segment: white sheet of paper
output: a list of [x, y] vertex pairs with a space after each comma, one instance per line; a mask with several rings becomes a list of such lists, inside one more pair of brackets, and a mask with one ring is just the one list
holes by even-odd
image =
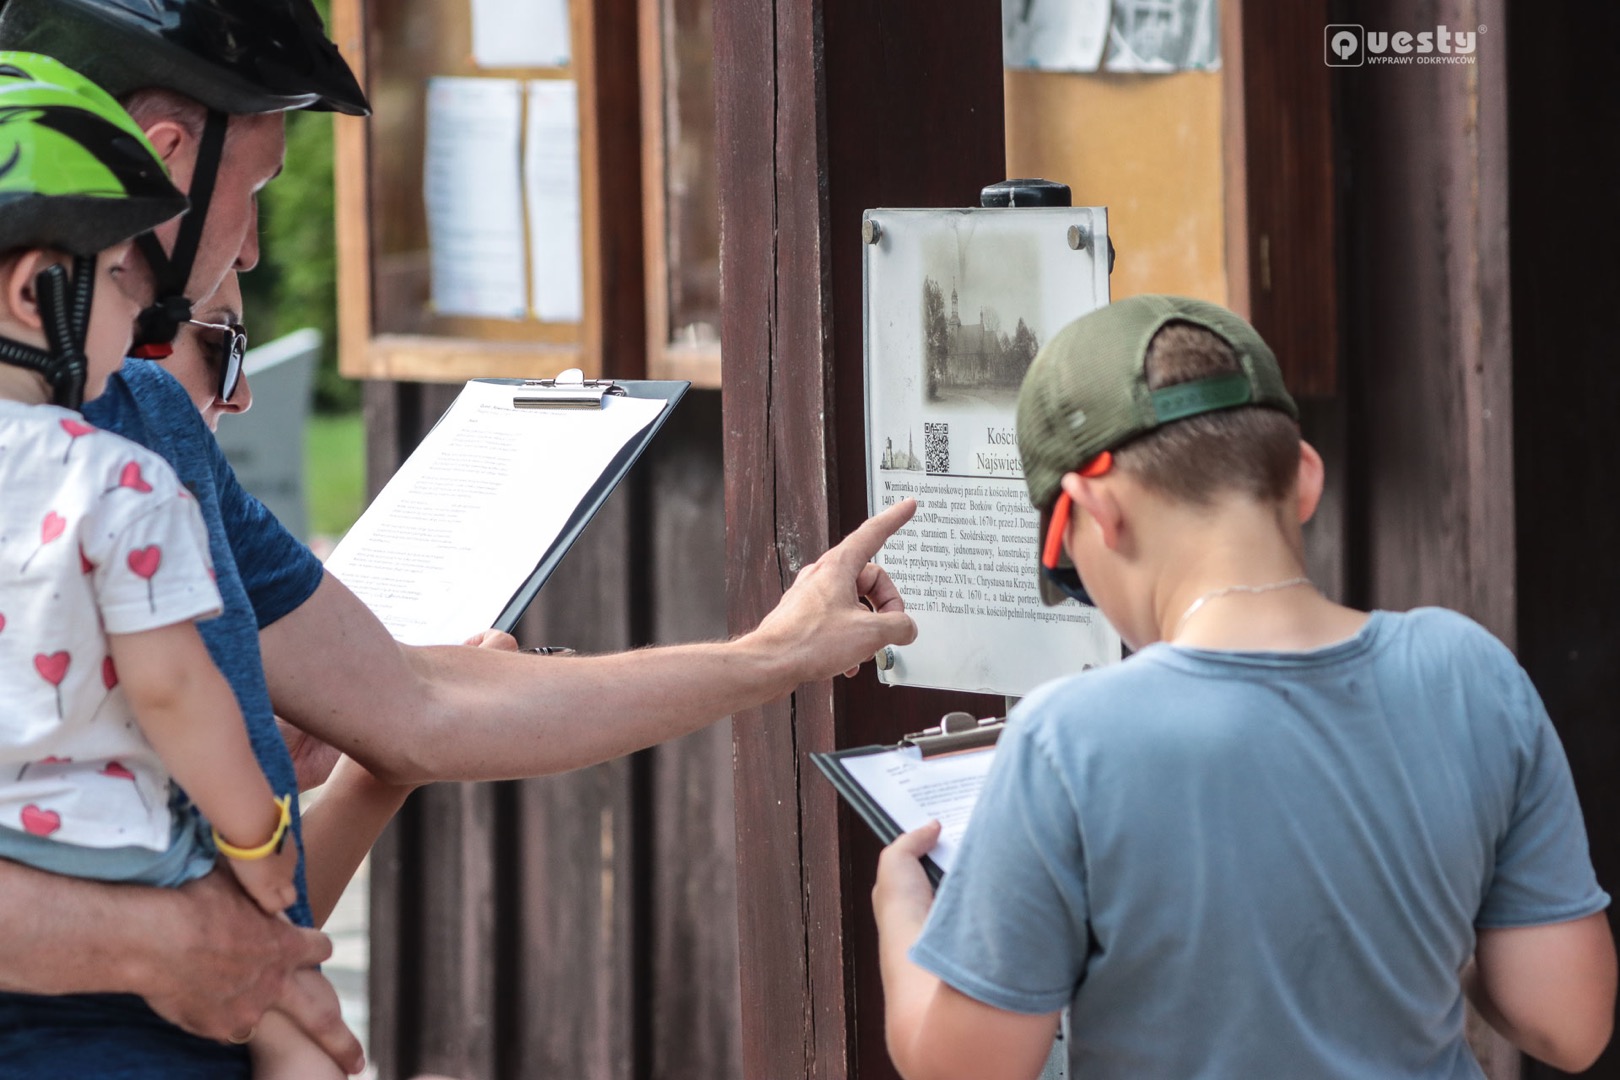
[[949, 874], [973, 809], [994, 759], [994, 747], [924, 758], [918, 748], [906, 746], [892, 750], [840, 758], [841, 764], [888, 813], [904, 832], [938, 819], [942, 825], [940, 838], [930, 857]]
[[480, 67], [563, 67], [569, 65], [571, 53], [568, 0], [471, 0], [473, 61]]
[[561, 532], [567, 520], [620, 450], [661, 412], [664, 401], [624, 397], [606, 398], [602, 409], [517, 410], [512, 404], [515, 385], [471, 381], [334, 551], [325, 566], [366, 604], [398, 640], [415, 645], [458, 643], [491, 626]]
[[427, 132], [424, 191], [430, 237], [433, 307], [441, 314], [522, 319], [527, 307], [522, 229], [523, 214], [519, 148], [522, 84], [516, 80], [434, 76], [429, 82], [427, 97]]
[[537, 318], [550, 322], [579, 322], [583, 316], [583, 277], [581, 235], [581, 197], [578, 108], [576, 83], [564, 80], [537, 80], [529, 83], [524, 178], [528, 200], [530, 235], [530, 263], [533, 275], [532, 307]]

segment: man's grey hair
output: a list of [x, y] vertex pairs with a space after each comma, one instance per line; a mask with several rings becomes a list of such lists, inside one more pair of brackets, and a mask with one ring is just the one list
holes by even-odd
[[167, 121], [180, 124], [193, 139], [201, 139], [206, 124], [207, 107], [187, 96], [164, 88], [145, 88], [128, 93], [120, 102], [139, 127], [146, 130], [158, 123]]

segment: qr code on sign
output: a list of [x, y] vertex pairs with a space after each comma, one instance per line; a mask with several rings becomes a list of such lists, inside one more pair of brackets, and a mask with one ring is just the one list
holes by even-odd
[[950, 472], [949, 424], [942, 422], [925, 422], [925, 471], [929, 474], [944, 474]]

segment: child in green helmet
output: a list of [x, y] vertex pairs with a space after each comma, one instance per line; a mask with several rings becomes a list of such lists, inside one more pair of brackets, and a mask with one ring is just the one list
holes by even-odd
[[[152, 300], [153, 283], [130, 239], [184, 211], [186, 204], [137, 127], [106, 93], [52, 59], [25, 53], [0, 53], [0, 703], [0, 856], [71, 876], [174, 886], [207, 874], [221, 852], [248, 894], [267, 912], [278, 913], [295, 902], [296, 849], [286, 841], [291, 808], [275, 798], [252, 754], [235, 696], [212, 662], [193, 624], [220, 611], [205, 531], [194, 502], [161, 457], [86, 423], [76, 408], [98, 392], [128, 350], [137, 313]], [[336, 1077], [339, 1070], [288, 1018], [271, 1011], [250, 1038], [257, 1077]]]
[[1322, 494], [1323, 462], [1303, 440], [1274, 355], [1249, 323], [1210, 302], [1141, 295], [1111, 304], [1065, 327], [1038, 353], [1021, 387], [1016, 430], [1027, 488], [1043, 525], [1033, 560], [1047, 603], [1094, 602], [1136, 652], [1123, 663], [1045, 684], [1014, 708], [954, 866], [934, 898], [915, 858], [937, 839], [937, 826], [906, 834], [881, 857], [874, 894], [889, 1049], [904, 1077], [1035, 1078], [1067, 1008], [1070, 1076], [1075, 1078], [1481, 1078], [1465, 1035], [1466, 1001], [1519, 1048], [1567, 1072], [1588, 1068], [1609, 1039], [1615, 998], [1615, 954], [1569, 768], [1536, 689], [1505, 647], [1474, 622], [1449, 610], [1361, 613], [1331, 601], [1307, 580], [1301, 527]]

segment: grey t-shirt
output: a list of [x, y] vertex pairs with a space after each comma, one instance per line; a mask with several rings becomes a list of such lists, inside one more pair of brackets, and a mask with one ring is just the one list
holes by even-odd
[[1214, 652], [1154, 644], [1122, 664], [1047, 684], [1015, 709], [953, 871], [946, 878], [912, 958], [960, 991], [1003, 1010], [1040, 1014], [1072, 1005], [1071, 1074], [1080, 1077], [1479, 1077], [1464, 1038], [1464, 1007], [1457, 974], [1472, 952], [1475, 928], [1534, 925], [1575, 919], [1604, 909], [1565, 755], [1535, 690], [1507, 649], [1471, 620], [1450, 611], [1423, 608], [1408, 614], [1376, 613], [1353, 639], [1309, 653]]

